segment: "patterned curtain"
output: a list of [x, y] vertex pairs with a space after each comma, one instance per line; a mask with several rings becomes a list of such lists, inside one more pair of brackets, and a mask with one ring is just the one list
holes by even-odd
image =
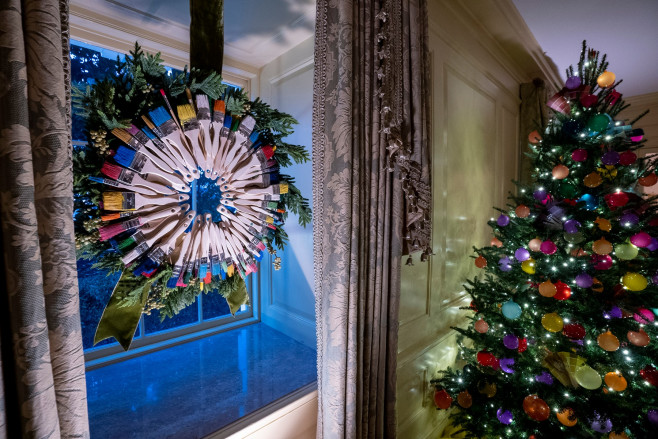
[[0, 438], [84, 438], [89, 437], [86, 400], [85, 373], [80, 323], [74, 240], [70, 127], [70, 93], [68, 23], [68, 2], [56, 0], [3, 0], [0, 4], [0, 210], [3, 267], [1, 271], [3, 285], [0, 300]]
[[348, 1], [318, 0], [316, 17], [313, 142], [315, 287], [318, 348], [318, 390], [319, 395], [318, 438], [395, 438], [396, 368], [401, 255], [404, 248], [429, 249], [429, 233], [409, 233], [429, 225], [429, 153], [428, 149], [429, 97], [427, 78], [427, 16], [425, 0], [382, 1]]
[[530, 159], [525, 154], [528, 150], [528, 136], [532, 131], [537, 130], [541, 133], [543, 128], [547, 125], [548, 121], [547, 92], [544, 81], [538, 78], [529, 83], [524, 83], [520, 85], [520, 94], [521, 102], [520, 106], [519, 143], [520, 158], [519, 179], [521, 183], [528, 184], [531, 180], [531, 174], [532, 172]]

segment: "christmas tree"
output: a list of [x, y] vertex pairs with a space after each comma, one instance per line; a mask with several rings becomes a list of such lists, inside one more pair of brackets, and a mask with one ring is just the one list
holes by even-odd
[[518, 194], [510, 197], [511, 202], [490, 224], [494, 235], [490, 246], [475, 249], [475, 265], [484, 271], [465, 287], [472, 298], [468, 328], [453, 328], [461, 334], [458, 340], [463, 369], [442, 371], [435, 381], [435, 402], [439, 410], [457, 406], [451, 413], [453, 423], [462, 427], [470, 438], [658, 438], [658, 334], [655, 315], [658, 311], [658, 204], [642, 190], [657, 183], [653, 159], [640, 157], [638, 151], [643, 145], [643, 131], [632, 126], [637, 121], [614, 120], [626, 106], [616, 88], [620, 82], [607, 67], [606, 57], [584, 45], [577, 68], [569, 67], [565, 87], [547, 102], [554, 114], [544, 131], [529, 134], [530, 151], [534, 172], [531, 186], [519, 185]]

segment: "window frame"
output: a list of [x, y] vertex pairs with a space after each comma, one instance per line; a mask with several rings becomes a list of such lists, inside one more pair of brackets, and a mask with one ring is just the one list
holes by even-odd
[[[157, 350], [217, 333], [224, 332], [261, 321], [261, 263], [259, 263], [259, 271], [246, 279], [250, 303], [249, 308], [234, 316], [224, 316], [203, 320], [202, 315], [203, 294], [199, 294], [198, 318], [197, 322], [147, 335], [144, 326], [144, 318], [140, 318], [140, 336], [133, 341], [129, 351], [125, 351], [118, 343], [85, 349], [84, 353], [86, 370], [90, 370], [138, 356]], [[90, 45], [126, 54], [134, 48], [135, 41], [139, 41], [144, 51], [152, 53], [160, 52], [166, 66], [182, 70], [188, 63], [189, 49], [186, 43], [180, 43], [175, 40], [161, 37], [151, 30], [134, 27], [124, 21], [118, 21], [95, 0], [84, 5], [78, 0], [73, 0], [70, 6], [70, 38]], [[224, 81], [243, 88], [251, 98], [258, 95], [259, 74], [257, 70], [225, 57], [222, 75]], [[174, 28], [174, 37], [180, 31]]]

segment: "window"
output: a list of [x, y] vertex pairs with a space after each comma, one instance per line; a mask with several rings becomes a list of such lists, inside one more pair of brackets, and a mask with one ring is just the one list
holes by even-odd
[[[211, 292], [207, 294], [200, 294], [195, 302], [173, 317], [162, 320], [158, 310], [142, 317], [134, 337], [133, 346], [137, 348], [180, 338], [198, 331], [213, 329], [220, 330], [222, 326], [232, 327], [238, 322], [254, 316], [254, 309], [246, 305], [233, 317], [225, 300], [219, 294]], [[77, 265], [80, 293], [83, 345], [88, 359], [97, 360], [111, 354], [118, 354], [123, 351], [113, 339], [104, 340], [94, 347], [93, 342], [95, 331], [104, 309], [121, 274], [119, 273], [110, 274], [106, 271], [95, 269], [93, 260], [79, 259]], [[72, 84], [79, 85], [92, 84], [114, 73], [117, 59], [124, 61], [125, 55], [111, 50], [72, 40], [70, 52]], [[72, 133], [74, 147], [80, 147], [87, 143], [84, 131], [84, 119], [74, 114]], [[167, 68], [170, 74], [178, 73], [179, 69]], [[251, 296], [253, 286], [247, 285]]]

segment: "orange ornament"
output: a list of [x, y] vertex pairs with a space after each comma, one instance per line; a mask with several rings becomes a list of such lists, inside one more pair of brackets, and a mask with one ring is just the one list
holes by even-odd
[[608, 220], [603, 218], [597, 217], [598, 218], [594, 221], [598, 226], [600, 230], [607, 232], [611, 231], [611, 224]]
[[572, 427], [576, 425], [578, 421], [572, 408], [565, 408], [556, 414], [556, 416], [560, 423], [568, 427]]
[[458, 394], [457, 401], [459, 405], [463, 408], [470, 408], [472, 405], [472, 397], [468, 391], [464, 390]]
[[520, 218], [525, 218], [529, 216], [530, 214], [530, 209], [526, 206], [522, 204], [516, 207], [515, 212], [516, 216]]
[[542, 240], [538, 238], [533, 238], [535, 239], [530, 240], [528, 244], [529, 249], [536, 252], [540, 251]]
[[608, 331], [601, 334], [597, 337], [597, 341], [600, 347], [605, 350], [609, 352], [613, 352], [619, 349], [620, 344], [618, 339], [612, 332]]
[[547, 297], [552, 297], [556, 295], [557, 291], [557, 287], [550, 280], [546, 280], [548, 281], [542, 282], [539, 286], [539, 292], [542, 296]]
[[536, 395], [529, 395], [524, 398], [523, 404], [523, 408], [530, 418], [537, 421], [544, 421], [548, 419], [550, 415], [550, 409], [546, 402]]
[[624, 391], [627, 387], [627, 381], [620, 373], [614, 372], [610, 372], [605, 375], [604, 380], [606, 385], [611, 389], [618, 392]]
[[533, 130], [528, 136], [528, 141], [532, 144], [534, 145], [539, 143], [542, 139], [542, 138], [538, 131], [537, 130]]
[[566, 178], [569, 174], [569, 168], [562, 164], [558, 164], [560, 165], [555, 166], [552, 171], [552, 174], [554, 178], [560, 180]]
[[499, 239], [496, 237], [492, 238], [490, 245], [495, 247], [500, 248], [503, 246], [503, 242]]
[[643, 186], [646, 187], [650, 187], [654, 185], [658, 182], [658, 177], [655, 173], [651, 173], [646, 176], [643, 177], [638, 179], [638, 183]]
[[481, 255], [475, 259], [475, 266], [479, 268], [483, 268], [487, 266], [487, 260]]
[[593, 278], [593, 283], [591, 287], [591, 289], [595, 292], [603, 292], [603, 285], [601, 281], [596, 278]]
[[640, 331], [628, 331], [627, 336], [630, 343], [636, 346], [640, 347], [644, 347], [648, 345], [650, 341], [650, 336], [642, 329], [638, 330]]
[[610, 433], [608, 437], [610, 439], [630, 439], [628, 435], [624, 432], [622, 431], [621, 433], [613, 432]]
[[599, 240], [595, 241], [592, 245], [592, 250], [596, 253], [600, 255], [607, 255], [612, 252], [613, 248], [612, 244], [604, 238], [600, 238]]
[[590, 188], [594, 188], [599, 186], [603, 182], [601, 177], [600, 174], [596, 173], [597, 172], [592, 172], [585, 177], [583, 181], [584, 185]]

